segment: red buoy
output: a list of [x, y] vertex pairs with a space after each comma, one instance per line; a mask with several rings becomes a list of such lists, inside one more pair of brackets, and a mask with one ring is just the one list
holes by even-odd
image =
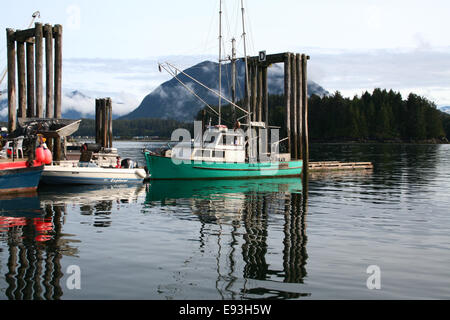
[[44, 164], [51, 164], [52, 162], [52, 154], [50, 150], [46, 148], [44, 150]]
[[38, 147], [37, 149], [36, 147], [35, 155], [35, 159], [39, 162], [45, 163], [45, 155], [43, 147]]

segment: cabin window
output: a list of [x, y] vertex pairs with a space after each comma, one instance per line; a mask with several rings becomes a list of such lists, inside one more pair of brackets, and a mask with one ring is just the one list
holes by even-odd
[[194, 154], [194, 157], [202, 157], [203, 155], [203, 150], [196, 150]]
[[209, 150], [203, 150], [203, 157], [210, 157], [211, 155], [211, 151]]
[[217, 158], [223, 158], [224, 156], [224, 151], [214, 151], [214, 157]]
[[223, 135], [222, 138], [222, 142], [221, 140], [222, 145], [239, 145], [239, 136], [237, 135]]

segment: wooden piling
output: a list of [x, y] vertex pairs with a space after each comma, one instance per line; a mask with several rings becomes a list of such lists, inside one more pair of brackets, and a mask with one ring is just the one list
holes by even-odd
[[43, 65], [43, 27], [41, 23], [36, 23], [35, 26], [35, 82], [36, 88], [35, 96], [36, 94], [35, 116], [39, 118], [43, 118], [43, 95], [42, 97], [43, 89], [42, 75]]
[[101, 144], [101, 133], [100, 135], [101, 129], [101, 106], [100, 99], [96, 99], [95, 102], [95, 143], [97, 144]]
[[296, 82], [297, 98], [297, 134], [298, 138], [297, 139], [297, 143], [298, 159], [303, 159], [303, 123], [302, 119], [303, 109], [303, 102], [302, 79], [302, 70], [301, 55], [296, 53], [296, 76], [297, 84]]
[[[269, 119], [268, 98], [268, 91], [267, 70], [267, 66], [263, 66], [261, 69], [262, 73], [261, 77], [262, 79], [262, 94], [261, 98], [262, 102], [262, 106], [264, 109], [264, 119], [266, 126], [267, 130], [269, 127]], [[270, 130], [267, 131], [266, 148], [267, 152], [271, 152], [271, 150], [270, 145], [271, 147], [270, 141], [271, 137], [270, 136]]]
[[[55, 25], [53, 29], [53, 33], [55, 41], [54, 64], [54, 118], [61, 118], [62, 88], [62, 25]], [[54, 141], [55, 144], [54, 149], [54, 159], [58, 162], [61, 158], [61, 140], [58, 136]]]
[[262, 121], [262, 117], [263, 111], [262, 112], [263, 100], [263, 80], [262, 67], [260, 66], [258, 66], [257, 73], [258, 76], [257, 81], [257, 112], [258, 116], [257, 117], [257, 121], [261, 122]]
[[53, 118], [54, 114], [53, 94], [54, 86], [53, 88], [54, 83], [53, 72], [54, 72], [53, 67], [53, 37], [52, 26], [48, 24], [44, 25], [45, 49], [46, 71], [46, 118]]
[[264, 110], [265, 120], [267, 128], [269, 125], [269, 118], [268, 99], [268, 88], [267, 71], [267, 67], [265, 66], [263, 67], [262, 68], [262, 103]]
[[309, 159], [308, 122], [308, 104], [307, 81], [307, 59], [310, 57], [303, 54], [301, 55], [302, 67], [302, 76], [303, 110], [302, 120], [303, 126], [303, 160], [304, 164], [303, 164], [305, 175], [307, 175]]
[[251, 78], [251, 99], [252, 119], [254, 121], [256, 121], [257, 117], [256, 112], [257, 114], [257, 72], [256, 63], [254, 62], [252, 63], [251, 64], [251, 74], [250, 72]]
[[7, 57], [8, 79], [8, 130], [11, 134], [16, 128], [16, 74], [15, 55], [16, 53], [14, 37], [14, 29], [6, 29], [7, 43]]
[[34, 44], [27, 41], [26, 46], [26, 59], [27, 81], [27, 117], [30, 118], [35, 117], [35, 91], [34, 58]]
[[62, 76], [62, 25], [54, 25], [53, 31], [55, 42], [55, 46], [54, 69], [54, 118], [61, 118], [61, 114]]
[[102, 123], [102, 147], [106, 147], [107, 145], [107, 129], [108, 117], [106, 105], [106, 99], [102, 99], [101, 101]]
[[18, 110], [17, 114], [18, 118], [26, 118], [26, 72], [25, 49], [25, 44], [22, 42], [17, 42], [17, 58], [18, 80], [18, 98], [19, 96]]
[[286, 119], [285, 124], [286, 122], [287, 145], [288, 149], [287, 151], [292, 157], [291, 148], [291, 121], [290, 117], [291, 95], [291, 64], [290, 53], [285, 53], [284, 62], [284, 95], [285, 101]]
[[108, 148], [112, 148], [112, 143], [113, 139], [112, 132], [112, 103], [111, 98], [107, 98], [106, 100], [108, 107], [108, 128], [107, 126], [108, 132], [107, 131], [108, 138]]
[[298, 159], [298, 154], [297, 145], [298, 141], [297, 130], [297, 90], [296, 83], [297, 85], [296, 77], [297, 73], [296, 72], [297, 68], [296, 67], [296, 55], [292, 53], [291, 58], [291, 114], [291, 133], [292, 131], [291, 150], [293, 159]]

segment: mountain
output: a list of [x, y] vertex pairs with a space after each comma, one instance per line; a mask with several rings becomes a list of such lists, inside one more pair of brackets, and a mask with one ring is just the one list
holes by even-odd
[[441, 106], [443, 107], [438, 107], [439, 110], [446, 113], [450, 114], [450, 106]]
[[[174, 77], [172, 79], [162, 84], [144, 98], [140, 105], [130, 113], [120, 118], [121, 119], [154, 118], [172, 119], [184, 121], [188, 121], [193, 120], [199, 110], [204, 107], [204, 103], [197, 98], [184, 87]], [[218, 92], [218, 63], [210, 61], [204, 61], [183, 71], [210, 88]], [[282, 94], [284, 91], [284, 72], [282, 67], [275, 64], [268, 71], [268, 88], [269, 94]], [[178, 78], [194, 92], [210, 105], [218, 105], [218, 97], [214, 94], [193, 81], [183, 74], [179, 74]], [[245, 70], [245, 63], [238, 59], [236, 66], [237, 74], [236, 96], [238, 100], [244, 96]], [[231, 100], [230, 96], [231, 78], [231, 64], [222, 64], [222, 92], [225, 97]], [[328, 95], [327, 91], [317, 84], [308, 80], [308, 91], [309, 95], [314, 94], [321, 96]], [[223, 104], [227, 103], [222, 100]]]

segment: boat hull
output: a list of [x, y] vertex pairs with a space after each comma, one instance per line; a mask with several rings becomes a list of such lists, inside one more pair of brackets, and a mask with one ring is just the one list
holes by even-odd
[[284, 177], [291, 176], [298, 176], [302, 173], [303, 160], [296, 160], [284, 162], [269, 162], [247, 163], [208, 162], [202, 161], [173, 161], [172, 158], [153, 155], [147, 152], [144, 152], [149, 172], [149, 178], [153, 180], [164, 179], [235, 179], [258, 178]]
[[16, 161], [18, 162], [4, 163], [0, 165], [0, 194], [8, 194], [15, 193], [30, 192], [36, 190], [38, 186], [44, 166], [45, 165], [35, 163], [35, 165], [31, 167], [27, 167], [25, 161]]
[[143, 183], [144, 178], [146, 177], [146, 173], [144, 169], [127, 169], [107, 168], [85, 167], [74, 167], [52, 166], [46, 166], [42, 175], [41, 182], [45, 184], [97, 184], [101, 185], [122, 184], [128, 184]]

